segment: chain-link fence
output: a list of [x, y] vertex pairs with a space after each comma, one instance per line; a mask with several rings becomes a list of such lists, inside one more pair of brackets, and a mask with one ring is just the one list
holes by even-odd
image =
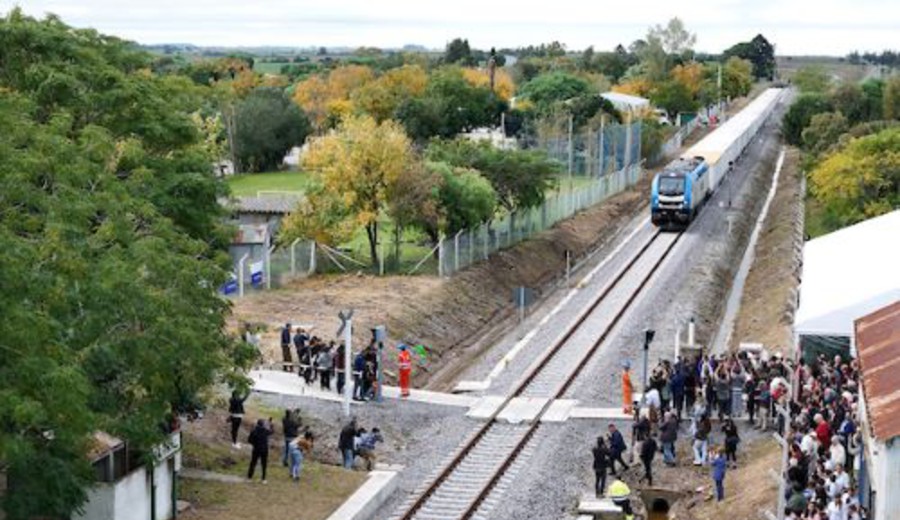
[[449, 276], [477, 261], [487, 259], [490, 254], [504, 248], [509, 247], [547, 229], [562, 220], [570, 217], [579, 211], [596, 204], [636, 183], [640, 177], [641, 169], [640, 164], [635, 164], [608, 175], [594, 179], [590, 182], [560, 190], [548, 197], [541, 206], [507, 215], [471, 230], [464, 230], [442, 240], [438, 248], [438, 275]]
[[623, 169], [626, 165], [638, 162], [641, 154], [641, 122], [637, 121], [627, 125], [604, 125], [578, 133], [571, 133], [554, 136], [544, 136], [537, 139], [536, 147], [545, 151], [549, 156], [565, 165], [568, 174], [577, 176], [600, 177]]

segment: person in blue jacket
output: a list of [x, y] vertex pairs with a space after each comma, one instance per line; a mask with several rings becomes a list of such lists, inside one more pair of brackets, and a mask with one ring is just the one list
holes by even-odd
[[725, 454], [721, 449], [715, 449], [715, 457], [711, 464], [712, 468], [712, 476], [715, 484], [717, 501], [722, 501], [724, 498], [724, 481], [726, 473], [727, 461]]

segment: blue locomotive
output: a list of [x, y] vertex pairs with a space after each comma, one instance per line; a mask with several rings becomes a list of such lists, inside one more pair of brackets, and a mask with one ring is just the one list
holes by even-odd
[[687, 227], [708, 197], [711, 192], [709, 178], [709, 167], [703, 157], [678, 158], [666, 166], [663, 171], [657, 174], [652, 181], [651, 194], [651, 222], [655, 225], [661, 227]]

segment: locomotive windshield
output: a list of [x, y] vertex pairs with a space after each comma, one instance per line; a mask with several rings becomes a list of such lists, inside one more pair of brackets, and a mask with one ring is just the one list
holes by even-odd
[[659, 194], [670, 196], [677, 195], [683, 195], [684, 191], [684, 177], [661, 177], [659, 181]]

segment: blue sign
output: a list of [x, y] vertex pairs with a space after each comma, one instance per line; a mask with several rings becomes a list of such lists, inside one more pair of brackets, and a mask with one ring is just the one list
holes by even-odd
[[221, 288], [222, 293], [226, 295], [232, 294], [237, 292], [239, 287], [238, 288], [238, 283], [237, 279], [234, 274], [231, 274], [231, 277]]
[[250, 266], [251, 280], [251, 284], [256, 286], [263, 284], [263, 271], [264, 261], [259, 261], [251, 264]]

